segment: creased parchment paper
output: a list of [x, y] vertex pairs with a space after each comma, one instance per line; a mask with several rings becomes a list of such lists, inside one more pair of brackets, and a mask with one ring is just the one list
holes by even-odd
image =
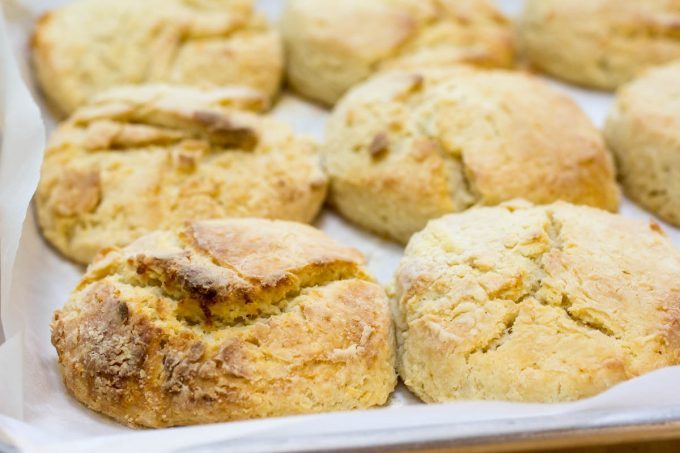
[[[488, 420], [499, 421], [582, 413], [597, 415], [606, 410], [661, 409], [680, 407], [680, 367], [664, 369], [622, 384], [594, 398], [574, 403], [549, 405], [482, 402], [464, 402], [429, 406], [420, 403], [403, 387], [398, 388], [387, 407], [366, 411], [281, 418], [161, 430], [130, 430], [86, 409], [65, 392], [57, 367], [56, 354], [49, 341], [49, 323], [53, 310], [63, 304], [84, 269], [64, 260], [41, 240], [29, 200], [36, 186], [43, 147], [43, 125], [37, 108], [31, 99], [29, 90], [36, 92], [29, 73], [27, 44], [33, 22], [40, 12], [61, 2], [42, 0], [1, 0], [7, 22], [0, 22], [0, 115], [3, 141], [0, 157], [0, 224], [2, 276], [1, 321], [7, 340], [0, 348], [0, 442], [14, 445], [24, 451], [99, 451], [187, 451], [203, 449], [258, 450], [286, 450], [315, 447], [324, 438], [338, 439], [336, 446], [364, 445], [368, 442], [411, 440], [408, 433], [419, 427], [449, 426], [453, 434], [465, 432], [459, 428], [472, 422]], [[316, 224], [340, 242], [357, 247], [367, 255], [370, 268], [383, 283], [389, 281], [402, 252], [400, 247], [360, 231], [330, 212], [324, 212]], [[327, 112], [292, 96], [285, 95], [273, 113], [292, 124], [296, 130], [310, 134], [321, 140]], [[598, 125], [602, 124], [611, 102], [611, 95], [584, 91], [551, 82], [572, 96]], [[625, 216], [648, 219], [650, 215], [626, 201], [621, 209]], [[262, 0], [259, 6], [275, 19], [281, 2], [277, 0]], [[521, 1], [499, 1], [500, 6], [511, 14], [521, 6]], [[40, 105], [49, 131], [55, 125], [46, 108]], [[664, 224], [676, 244], [680, 246], [680, 232]], [[26, 85], [21, 85], [20, 74], [25, 77]]]

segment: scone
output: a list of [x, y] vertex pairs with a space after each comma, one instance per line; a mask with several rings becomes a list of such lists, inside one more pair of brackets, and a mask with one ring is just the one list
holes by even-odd
[[465, 63], [488, 67], [507, 67], [512, 64], [514, 55], [514, 38], [510, 24], [496, 9], [489, 0], [342, 0], [287, 0], [282, 18], [282, 32], [286, 48], [288, 81], [296, 91], [312, 99], [332, 106], [352, 85], [365, 79], [376, 71], [385, 68], [417, 68]]
[[619, 92], [614, 106], [610, 114], [604, 130], [607, 143], [615, 155], [619, 169], [619, 177], [628, 196], [667, 221], [680, 226], [680, 59], [679, 61], [651, 70], [639, 79], [623, 87]]
[[326, 143], [322, 149], [325, 166], [331, 178], [331, 201], [343, 215], [358, 224], [380, 234], [404, 242], [415, 232], [423, 228], [428, 220], [479, 205], [493, 205], [515, 198], [525, 198], [539, 204], [562, 200], [616, 210], [619, 198], [612, 160], [599, 133], [572, 100], [529, 76], [502, 70], [480, 71], [460, 68], [445, 71], [395, 72], [378, 75], [351, 90], [335, 109], [329, 123]]
[[480, 208], [439, 218], [411, 239], [396, 275], [395, 312], [398, 343], [398, 370], [406, 385], [427, 403], [464, 399], [505, 400], [529, 402], [562, 402], [591, 396], [620, 382], [658, 368], [680, 364], [680, 254], [657, 225], [635, 221], [597, 209], [561, 203], [536, 208], [525, 202], [513, 202], [496, 207]]
[[206, 87], [218, 87], [236, 84], [250, 86], [272, 97], [278, 92], [283, 70], [283, 49], [279, 33], [268, 26], [264, 18], [255, 12], [252, 0], [77, 0], [47, 14], [38, 21], [32, 41], [33, 60], [39, 82], [44, 92], [61, 113], [71, 113], [94, 95], [110, 87], [127, 84], [160, 83], [185, 84]]
[[364, 408], [384, 404], [396, 385], [393, 330], [386, 293], [362, 267], [363, 257], [357, 250], [341, 246], [311, 226], [289, 222], [258, 219], [233, 219], [191, 222], [177, 231], [158, 231], [145, 236], [124, 249], [105, 251], [89, 268], [62, 310], [56, 310], [52, 324], [52, 342], [57, 350], [65, 384], [76, 398], [92, 409], [128, 425], [160, 427], [284, 415]]
[[275, 119], [242, 110], [262, 107], [261, 96], [249, 89], [230, 88], [212, 90], [162, 85], [148, 85], [112, 89], [94, 98], [90, 103], [76, 111], [52, 136], [47, 148], [37, 195], [37, 212], [44, 236], [62, 253], [79, 262], [88, 263], [101, 248], [124, 245], [157, 228], [170, 229], [181, 226], [185, 221], [229, 217], [262, 217], [309, 222], [313, 220], [325, 198], [327, 179], [322, 170], [317, 146], [311, 139], [295, 135], [288, 126]]
[[647, 67], [665, 63], [680, 57], [680, 0], [527, 0], [519, 27], [521, 45], [526, 56], [533, 65], [549, 74], [577, 84], [607, 90], [613, 89], [632, 79]]

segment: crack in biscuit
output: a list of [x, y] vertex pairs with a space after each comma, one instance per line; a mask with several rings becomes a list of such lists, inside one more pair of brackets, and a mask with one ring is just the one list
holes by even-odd
[[[158, 249], [152, 244], [149, 251], [124, 253], [120, 261], [115, 257], [121, 253], [115, 250], [105, 251], [100, 259], [90, 269], [91, 278], [85, 280], [78, 290], [105, 280], [113, 280], [118, 284], [146, 290], [152, 305], [157, 299], [173, 316], [164, 318], [177, 320], [187, 326], [194, 326], [211, 331], [233, 326], [245, 326], [285, 312], [297, 298], [316, 288], [322, 288], [338, 281], [354, 280], [373, 281], [361, 266], [360, 256], [354, 249], [332, 248], [334, 244], [326, 244], [327, 248], [312, 250], [305, 259], [286, 259], [285, 254], [294, 251], [275, 240], [281, 247], [280, 256], [270, 263], [256, 263], [253, 269], [253, 259], [260, 261], [256, 254], [261, 249], [274, 250], [276, 245], [250, 244], [249, 236], [236, 237], [222, 236], [222, 231], [209, 229], [211, 222], [203, 222], [208, 226], [200, 226], [201, 222], [186, 225], [184, 230], [171, 237], [161, 234], [151, 241], [160, 241], [166, 249]], [[266, 274], [258, 274], [258, 264], [265, 264]], [[304, 243], [297, 247], [297, 253], [304, 253]], [[227, 247], [226, 251], [218, 247], [223, 245]], [[113, 259], [106, 257], [111, 252]], [[237, 261], [245, 257], [245, 262]]]
[[[323, 287], [338, 281], [357, 279], [367, 280], [359, 270], [350, 265], [345, 269], [329, 269], [338, 266], [342, 263], [331, 263], [318, 276], [312, 273], [306, 274], [304, 268], [289, 273], [272, 285], [263, 284], [255, 279], [240, 279], [233, 281], [225, 281], [220, 274], [211, 274], [204, 264], [192, 267], [190, 261], [162, 260], [141, 256], [132, 265], [141, 278], [124, 281], [137, 287], [160, 288], [164, 295], [176, 303], [174, 313], [176, 318], [188, 325], [201, 327], [205, 330], [212, 330], [236, 326], [245, 326], [284, 313], [291, 304], [308, 290]], [[316, 266], [312, 262], [309, 267]]]
[[[565, 293], [561, 293], [561, 299], [559, 305], [550, 304], [538, 295], [543, 286], [543, 278], [539, 282], [539, 289], [533, 292], [532, 296], [536, 298], [542, 305], [554, 307], [563, 311], [566, 316], [575, 324], [586, 329], [597, 331], [609, 337], [619, 338], [612, 329], [600, 322], [585, 319], [577, 314], [572, 310], [573, 302], [570, 296]], [[564, 249], [561, 237], [561, 224], [554, 218], [554, 214], [550, 211], [546, 211], [549, 222], [545, 231], [550, 240], [550, 247], [535, 259], [534, 261], [539, 267], [540, 272], [546, 276], [548, 275], [545, 269], [543, 261], [545, 255], [555, 250], [560, 252]]]
[[152, 145], [166, 145], [192, 139], [206, 141], [211, 147], [252, 151], [257, 147], [260, 139], [256, 130], [234, 119], [243, 113], [232, 112], [228, 115], [208, 110], [195, 109], [188, 112], [153, 110], [142, 112], [135, 109], [123, 115], [114, 115], [78, 123], [78, 127], [84, 128], [84, 147], [92, 151], [109, 149], [120, 150], [132, 149]]
[[491, 351], [494, 351], [507, 342], [512, 335], [514, 326], [518, 316], [519, 312], [517, 311], [511, 315], [510, 319], [504, 321], [504, 328], [502, 332], [496, 337], [491, 339], [487, 344], [480, 347], [468, 354], [466, 354], [466, 358], [476, 352], [481, 352], [483, 355]]
[[[465, 162], [465, 149], [451, 149], [446, 147], [442, 138], [444, 131], [440, 130], [434, 135], [422, 122], [417, 122], [418, 137], [434, 144], [446, 167], [450, 198], [454, 204], [456, 212], [466, 210], [482, 201], [482, 195], [474, 181], [474, 176]], [[408, 89], [409, 97], [404, 100], [408, 106], [408, 110], [414, 112], [428, 104], [432, 99], [427, 94], [427, 78], [414, 72], [413, 76], [417, 78], [417, 90]], [[433, 88], [437, 89], [438, 83], [433, 83]], [[408, 134], [408, 137], [413, 139], [414, 135]], [[431, 116], [435, 118], [436, 114], [426, 114]], [[423, 114], [414, 114], [419, 117]], [[440, 108], [436, 104], [435, 109]]]
[[575, 323], [585, 328], [592, 330], [596, 330], [609, 337], [619, 338], [611, 329], [602, 323], [598, 323], [594, 321], [590, 321], [582, 318], [574, 314], [571, 310], [573, 304], [569, 296], [565, 294], [562, 294], [562, 304], [561, 306], [566, 315]]
[[[550, 253], [562, 251], [563, 245], [561, 234], [562, 225], [554, 217], [552, 211], [546, 211], [548, 221], [543, 230], [549, 241], [548, 247], [535, 257], [526, 256], [534, 263], [539, 277], [523, 294], [515, 298], [508, 298], [500, 297], [507, 288], [492, 291], [483, 288], [487, 298], [487, 303], [504, 300], [512, 300], [518, 310], [507, 314], [502, 321], [503, 327], [498, 333], [484, 343], [475, 346], [466, 351], [463, 355], [467, 360], [470, 356], [479, 353], [485, 354], [496, 350], [512, 338], [514, 325], [519, 315], [522, 305], [528, 300], [536, 301], [542, 305], [562, 311], [577, 326], [591, 331], [595, 331], [612, 338], [620, 340], [620, 336], [609, 327], [601, 322], [580, 317], [572, 308], [573, 302], [568, 294], [564, 293], [559, 294], [561, 299], [559, 305], [550, 303], [541, 296], [545, 279], [548, 275], [544, 263], [544, 257]], [[443, 274], [417, 290], [418, 294], [410, 297], [402, 303], [410, 305], [414, 304], [414, 298], [419, 299], [419, 303], [432, 299], [433, 294], [429, 294], [434, 287], [452, 277]], [[478, 265], [472, 260], [468, 260], [463, 263], [482, 275], [488, 272], [486, 268]], [[419, 320], [429, 312], [419, 311], [415, 313], [410, 313], [407, 324]], [[436, 290], [434, 296], [438, 295]]]
[[[193, 263], [189, 256], [198, 254], [196, 250], [187, 251], [173, 256], [157, 257], [141, 254], [128, 257], [125, 265], [128, 269], [116, 267], [106, 268], [78, 289], [86, 292], [88, 287], [96, 287], [103, 281], [113, 277], [116, 286], [145, 290], [151, 301], [168, 302], [170, 311], [160, 315], [159, 320], [176, 320], [188, 327], [197, 327], [207, 332], [233, 327], [252, 325], [295, 309], [300, 298], [312, 290], [321, 289], [337, 282], [352, 280], [373, 281], [356, 263], [336, 261], [320, 265], [315, 263], [287, 272], [285, 276], [270, 284], [244, 275], [220, 273], [220, 270], [231, 270], [205, 261]], [[227, 281], [226, 275], [233, 279]], [[126, 314], [130, 309], [125, 306]]]
[[453, 165], [448, 165], [449, 171], [448, 181], [451, 188], [451, 197], [457, 205], [461, 207], [459, 211], [466, 210], [477, 204], [482, 200], [482, 196], [475, 183], [471, 172], [465, 162], [464, 156], [461, 151], [461, 154], [444, 153], [443, 158], [449, 163], [453, 162]]
[[[449, 195], [454, 205], [454, 212], [464, 211], [479, 203], [483, 198], [474, 181], [474, 177], [465, 161], [465, 154], [463, 149], [449, 149], [445, 146], [441, 137], [442, 130], [437, 135], [433, 135], [422, 123], [417, 122], [417, 135], [409, 134], [407, 130], [405, 137], [411, 140], [418, 138], [431, 145], [440, 156], [446, 166], [447, 174], [447, 181], [449, 188]], [[429, 99], [425, 94], [427, 90], [425, 77], [417, 74], [412, 75], [417, 78], [417, 90], [408, 90], [408, 99], [404, 100], [407, 104], [409, 111], [417, 111]]]
[[[408, 61], [433, 50], [447, 49], [449, 55], [455, 55], [455, 60], [459, 63], [469, 63], [483, 66], [502, 66], [498, 55], [495, 55], [495, 49], [488, 43], [477, 40], [473, 43], [463, 41], [456, 43], [444, 40], [431, 43], [418, 43], [428, 32], [443, 25], [453, 26], [467, 33], [474, 28], [487, 31], [494, 30], [497, 34], [492, 40], [490, 36], [485, 37], [492, 43], [499, 38], [503, 28], [509, 25], [508, 21], [497, 11], [492, 7], [480, 3], [475, 11], [461, 9], [450, 4], [445, 5], [439, 0], [426, 2], [432, 10], [420, 24], [413, 23], [413, 30], [403, 39], [392, 48], [388, 54], [373, 62], [369, 66], [372, 72], [397, 67], [405, 64], [408, 68], [412, 63]], [[512, 45], [507, 45], [506, 52], [512, 53]], [[508, 57], [499, 57], [503, 59]]]
[[[175, 319], [189, 325], [211, 330], [232, 326], [252, 324], [255, 320], [281, 314], [291, 302], [309, 290], [326, 286], [334, 282], [353, 279], [373, 281], [361, 267], [361, 256], [353, 249], [339, 248], [330, 243], [318, 246], [313, 235], [305, 238], [302, 232], [272, 238], [269, 242], [255, 239], [250, 233], [236, 229], [222, 229], [213, 222], [199, 222], [186, 225], [184, 230], [174, 235], [160, 234], [151, 239], [150, 251], [124, 253], [122, 265], [113, 265], [104, 257], [91, 272], [94, 277], [87, 284], [112, 277], [120, 283], [139, 288], [147, 288], [149, 292], [164, 299]], [[297, 238], [299, 243], [291, 248], [286, 242]]]

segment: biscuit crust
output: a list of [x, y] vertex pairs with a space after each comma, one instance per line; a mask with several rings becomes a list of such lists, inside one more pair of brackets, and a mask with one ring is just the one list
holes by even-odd
[[310, 222], [314, 219], [325, 198], [327, 179], [321, 168], [317, 146], [311, 139], [296, 135], [284, 124], [272, 118], [245, 111], [261, 109], [266, 103], [260, 94], [246, 88], [226, 88], [213, 90], [161, 85], [147, 85], [118, 88], [104, 93], [79, 110], [53, 134], [47, 148], [37, 195], [38, 218], [44, 235], [58, 250], [76, 261], [88, 263], [101, 248], [125, 245], [154, 229], [175, 229], [188, 220], [250, 216]]
[[638, 79], [626, 85], [618, 92], [615, 104], [608, 118], [604, 131], [608, 146], [614, 153], [618, 165], [620, 181], [629, 197], [674, 225], [680, 226], [680, 60], [673, 63], [650, 70]]
[[533, 65], [549, 74], [577, 84], [600, 89], [611, 90], [639, 75], [644, 69], [680, 58], [680, 0], [527, 0], [519, 27], [519, 34], [522, 50]]
[[336, 107], [329, 122], [326, 143], [322, 148], [324, 164], [331, 179], [331, 201], [342, 214], [361, 226], [404, 243], [413, 233], [423, 228], [428, 220], [479, 205], [494, 205], [515, 198], [525, 198], [537, 203], [548, 203], [559, 200], [616, 210], [619, 202], [619, 192], [615, 182], [613, 161], [599, 133], [587, 117], [570, 98], [554, 91], [542, 82], [525, 75], [499, 70], [480, 71], [460, 68], [455, 70], [399, 71], [378, 75], [351, 90]]
[[91, 265], [63, 308], [55, 312], [51, 330], [65, 384], [75, 397], [90, 408], [131, 426], [161, 427], [360, 408], [384, 404], [396, 385], [394, 334], [386, 295], [362, 267], [363, 257], [358, 251], [342, 246], [308, 225], [257, 218], [191, 222], [178, 231], [156, 231], [125, 248], [106, 251]]
[[254, 12], [253, 0], [78, 0], [46, 14], [37, 24], [31, 44], [37, 77], [44, 92], [60, 113], [69, 114], [100, 92], [118, 85], [153, 83], [185, 84], [206, 87], [219, 87], [237, 84], [246, 85], [261, 91], [271, 100], [278, 92], [283, 70], [283, 49], [279, 33], [268, 26], [264, 18]]
[[375, 1], [353, 0], [288, 0], [283, 13], [281, 26], [286, 48], [288, 80], [294, 89], [313, 100], [332, 105], [352, 86], [360, 82], [379, 70], [401, 68], [418, 68], [466, 63], [484, 67], [510, 67], [514, 58], [514, 38], [510, 23], [488, 0], [379, 0]]
[[398, 369], [407, 386], [426, 402], [473, 399], [549, 402], [569, 401], [594, 395], [620, 382], [664, 366], [680, 364], [680, 254], [656, 223], [646, 224], [592, 208], [559, 203], [537, 208], [525, 202], [513, 202], [499, 207], [475, 209], [432, 221], [427, 228], [413, 237], [397, 272], [394, 304], [399, 350]]

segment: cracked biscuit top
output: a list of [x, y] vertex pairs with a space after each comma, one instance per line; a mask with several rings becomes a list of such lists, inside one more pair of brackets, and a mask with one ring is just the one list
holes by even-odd
[[55, 312], [52, 324], [52, 342], [57, 350], [65, 384], [75, 397], [92, 409], [127, 424], [154, 427], [216, 422], [249, 418], [361, 408], [384, 404], [396, 383], [394, 367], [394, 339], [386, 294], [362, 266], [364, 258], [358, 251], [337, 244], [320, 231], [304, 224], [260, 219], [233, 219], [191, 222], [180, 230], [155, 232], [141, 238], [124, 249], [113, 249], [101, 254], [89, 268], [63, 308]]
[[270, 28], [263, 17], [254, 12], [253, 0], [78, 0], [46, 14], [38, 22], [31, 44], [37, 77], [44, 92], [61, 113], [69, 114], [93, 96], [110, 87], [129, 84], [166, 83], [213, 87], [241, 84], [260, 90], [270, 99], [279, 89], [283, 68], [282, 44], [278, 32]]
[[326, 143], [322, 150], [326, 169], [331, 178], [331, 200], [342, 213], [358, 224], [379, 233], [404, 242], [430, 219], [478, 205], [493, 205], [515, 198], [523, 198], [540, 204], [561, 200], [614, 210], [618, 207], [619, 193], [615, 183], [613, 162], [598, 131], [573, 101], [529, 76], [500, 70], [482, 71], [461, 68], [452, 70], [400, 71], [379, 75], [356, 87], [337, 105], [329, 124]]
[[282, 29], [287, 55], [287, 79], [295, 90], [315, 100], [332, 105], [353, 85], [362, 81], [377, 71], [398, 67], [415, 68], [449, 66], [462, 63], [485, 67], [511, 67], [514, 55], [514, 39], [511, 24], [489, 0], [288, 0], [282, 16]]
[[270, 117], [258, 115], [245, 110], [261, 110], [266, 103], [262, 95], [249, 88], [202, 89], [167, 85], [146, 85], [116, 88], [101, 94], [79, 109], [53, 134], [47, 148], [37, 195], [37, 211], [43, 234], [60, 251], [77, 262], [88, 263], [100, 249], [112, 246], [122, 246], [155, 229], [171, 229], [181, 226], [187, 220], [250, 216], [310, 222], [316, 215], [325, 197], [327, 181], [320, 164], [317, 146], [311, 139], [295, 135], [288, 126]]
[[426, 402], [466, 399], [508, 400], [534, 402], [558, 402], [588, 397], [622, 381], [665, 366], [680, 365], [680, 253], [656, 224], [639, 222], [592, 208], [560, 203], [539, 207], [517, 200], [497, 207], [474, 209], [435, 220], [411, 239], [396, 275], [394, 303], [399, 349], [398, 369], [407, 386]]

